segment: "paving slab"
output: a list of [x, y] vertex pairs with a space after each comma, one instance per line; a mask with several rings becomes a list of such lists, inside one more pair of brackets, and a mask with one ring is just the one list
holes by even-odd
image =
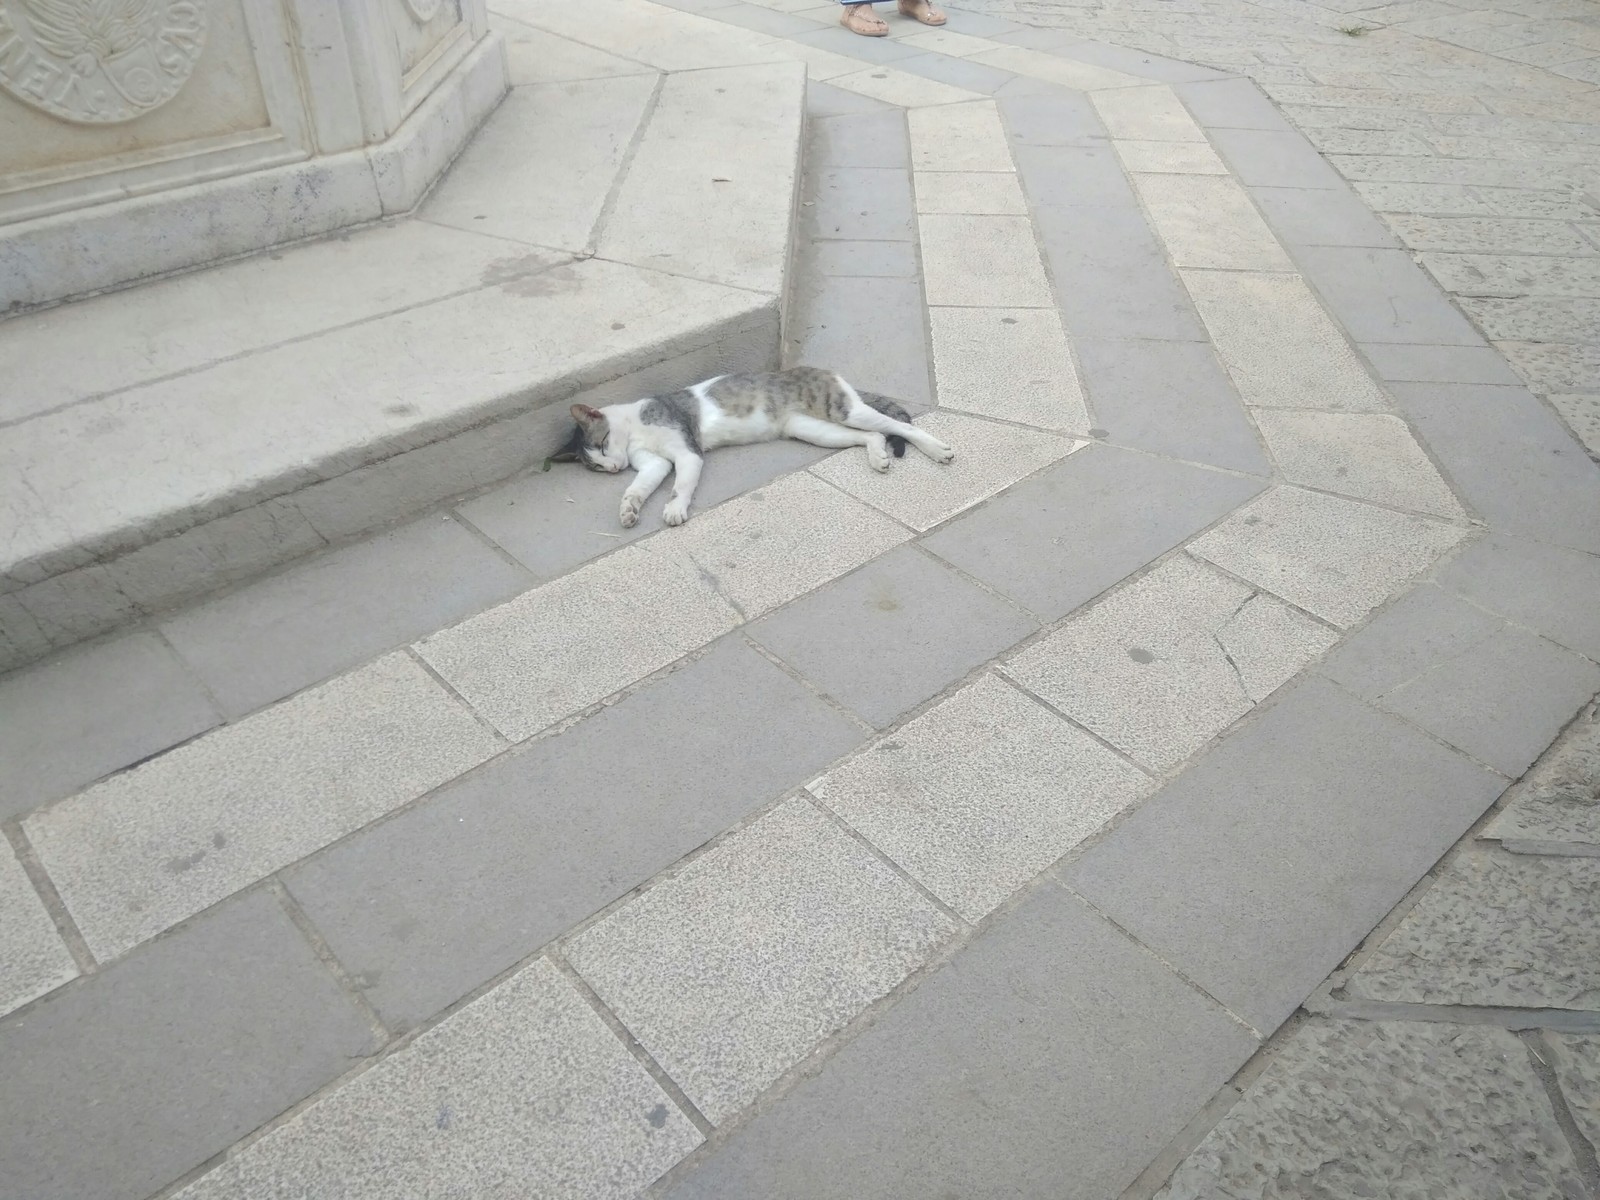
[[1474, 847], [1453, 860], [1400, 923], [1347, 980], [1347, 993], [1362, 998], [1423, 1003], [1550, 1009], [1600, 1010], [1600, 859], [1585, 857], [1538, 857]]
[[178, 931], [0, 1024], [0, 1073], [7, 1081], [0, 1099], [0, 1146], [6, 1194], [36, 1200], [142, 1200], [339, 1075], [376, 1048], [368, 1025], [269, 893], [258, 891], [227, 903]]
[[[1110, 191], [1113, 175], [1120, 175], [1115, 154], [1109, 149], [1109, 135], [1086, 94], [1032, 83], [1026, 79], [1013, 81], [995, 97], [1010, 137], [1014, 159], [1019, 163], [1027, 156], [1039, 165], [1053, 164], [1052, 182], [1065, 189], [1071, 186], [1074, 175], [1082, 176], [1085, 163], [1094, 164], [1098, 178], [1093, 183], [1104, 192]], [[1109, 203], [1114, 201], [1107, 196], [1097, 199], [1066, 192], [1038, 196], [1041, 200], [1064, 204]], [[1133, 204], [1132, 188], [1124, 175], [1115, 200]], [[1048, 155], [1039, 153], [1045, 149], [1095, 152], [1072, 155]]]
[[805, 799], [789, 800], [565, 944], [570, 962], [709, 1120], [721, 1124], [824, 1039], [918, 968], [957, 928], [953, 922]]
[[1491, 534], [1466, 549], [1440, 572], [1439, 583], [1480, 606], [1538, 630], [1552, 640], [1593, 659], [1600, 658], [1600, 611], [1590, 602], [1600, 586], [1600, 559], [1574, 550]]
[[1016, 177], [1008, 167], [1003, 171], [971, 171], [918, 170], [915, 175], [916, 201], [917, 211], [929, 213], [963, 213], [989, 215], [1026, 215], [1027, 206]]
[[1175, 92], [1167, 86], [1148, 85], [1140, 87], [1094, 94], [1091, 100], [1113, 138], [1133, 140], [1205, 142], [1206, 138]]
[[1546, 396], [1548, 402], [1593, 457], [1600, 456], [1600, 394], [1566, 394], [1558, 393]]
[[1348, 196], [1349, 192], [1342, 178], [1300, 133], [1284, 131], [1221, 128], [1211, 132], [1210, 137], [1230, 166], [1235, 177], [1249, 188], [1306, 188], [1332, 191]]
[[994, 495], [1028, 475], [1068, 455], [1086, 444], [1066, 437], [941, 411], [918, 418], [918, 426], [956, 449], [955, 461], [941, 465], [912, 448], [885, 473], [873, 470], [859, 450], [843, 450], [813, 467], [810, 472], [917, 530], [923, 532]]
[[430, 194], [420, 211], [429, 222], [541, 246], [574, 251], [586, 250], [631, 140], [644, 120], [657, 85], [654, 73], [546, 84], [514, 89], [487, 121], [448, 174]]
[[1592, 1145], [1600, 1144], [1600, 1038], [1547, 1032], [1544, 1039], [1555, 1051], [1554, 1067], [1562, 1091], [1579, 1129]]
[[653, 73], [651, 68], [530, 26], [491, 12], [490, 24], [505, 40], [509, 79], [512, 86], [570, 81]]
[[1228, 169], [1209, 146], [1202, 143], [1128, 140], [1118, 139], [1114, 144], [1116, 151], [1128, 172], [1227, 175]]
[[919, 273], [915, 245], [908, 241], [818, 240], [802, 245], [796, 254], [803, 259], [806, 268], [820, 276], [859, 278], [887, 278], [914, 279]]
[[644, 0], [596, 0], [586, 13], [563, 10], [542, 0], [495, 0], [497, 13], [590, 45], [608, 53], [652, 66], [661, 71], [678, 72], [772, 61], [782, 56], [772, 51], [770, 36], [729, 26], [692, 13], [676, 11]]
[[[1351, 338], [1359, 342], [1481, 346], [1481, 337], [1404, 250], [1345, 246], [1299, 246], [1296, 253], [1297, 263]], [[1384, 304], [1373, 304], [1374, 293], [1384, 297]]]
[[1003, 216], [923, 213], [918, 216], [926, 301], [930, 305], [948, 305], [1049, 308], [1053, 303], [1029, 219], [1022, 216]]
[[1150, 779], [1106, 748], [993, 674], [986, 674], [810, 785], [810, 792], [969, 922], [980, 921], [1035, 875], [1149, 791]]
[[915, 111], [926, 106], [942, 106], [984, 100], [980, 94], [932, 79], [920, 74], [904, 72], [891, 65], [868, 69], [831, 78], [831, 82], [836, 86]]
[[628, 1200], [701, 1142], [701, 1135], [567, 980], [542, 959], [328, 1095], [177, 1194], [184, 1200], [250, 1196], [268, 1200], [335, 1194], [352, 1200], [403, 1195], [565, 1195]]
[[1228, 370], [1246, 404], [1255, 407], [1307, 408], [1346, 411], [1385, 411], [1389, 402], [1309, 288], [1295, 275], [1184, 271], [1182, 277], [1210, 333], [1216, 352]]
[[1159, 772], [1174, 767], [1238, 719], [1337, 639], [1332, 630], [1185, 555], [1178, 555], [1109, 596], [1006, 663], [1005, 673], [1146, 767]]
[[1260, 490], [1263, 482], [1162, 460], [1111, 447], [1093, 444], [923, 539], [927, 548], [1049, 621], [1061, 617], [1217, 520]]
[[1307, 1024], [1283, 1045], [1264, 1074], [1176, 1171], [1158, 1200], [1193, 1200], [1225, 1197], [1249, 1200], [1295, 1195], [1424, 1197], [1444, 1194], [1481, 1197], [1566, 1196], [1582, 1194], [1581, 1175], [1522, 1043], [1511, 1033], [1493, 1027], [1319, 1020]]
[[104, 962], [496, 754], [502, 744], [405, 653], [395, 653], [169, 752], [26, 818], [23, 828], [93, 953]]
[[888, 113], [892, 107], [884, 103], [859, 94], [834, 87], [811, 76], [807, 84], [806, 107], [809, 131], [815, 132], [817, 119], [858, 113]]
[[808, 173], [819, 167], [909, 168], [910, 163], [905, 114], [899, 111], [873, 111], [812, 119], [807, 121], [807, 139], [803, 159]]
[[1260, 207], [1268, 224], [1282, 241], [1289, 246], [1329, 246], [1393, 247], [1397, 244], [1393, 235], [1362, 201], [1347, 189], [1329, 190], [1318, 187], [1274, 187], [1251, 187], [1251, 196]]
[[19, 815], [40, 804], [67, 795], [105, 775], [202, 732], [219, 722], [219, 713], [195, 676], [160, 638], [147, 632], [132, 632], [86, 647], [71, 650], [49, 661], [0, 678], [0, 820]]
[[1227, 79], [1207, 82], [1178, 82], [1173, 89], [1191, 112], [1208, 128], [1287, 130], [1291, 127], [1280, 111], [1249, 79]]
[[1088, 1200], [1116, 1195], [1256, 1047], [1253, 1037], [1074, 899], [1048, 883], [983, 934], [773, 1107], [665, 1191], [674, 1200], [763, 1196], [778, 1200], [843, 1200], [868, 1195], [894, 1200], [935, 1195], [1039, 1195]]
[[1501, 355], [1491, 347], [1408, 345], [1373, 343], [1360, 347], [1380, 379], [1391, 382], [1517, 384], [1520, 380]]
[[1387, 607], [1362, 628], [1345, 639], [1319, 666], [1318, 671], [1365, 698], [1373, 699], [1443, 664], [1474, 654], [1480, 646], [1504, 626], [1502, 620], [1432, 583], [1423, 583]]
[[220, 598], [186, 610], [160, 625], [161, 634], [198, 676], [231, 720], [527, 589], [531, 578], [454, 520], [435, 515], [363, 541], [332, 550]]
[[[742, 642], [730, 638], [694, 661], [555, 736], [539, 740], [285, 873], [286, 884], [386, 1021], [400, 1027], [416, 1025], [514, 964], [859, 743], [864, 732]], [[600, 781], [593, 765], [612, 763]]]
[[1291, 482], [1414, 511], [1452, 519], [1465, 519], [1467, 514], [1403, 421], [1393, 415], [1263, 409], [1255, 414], [1256, 423], [1284, 477]]
[[1173, 263], [1178, 267], [1230, 271], [1261, 271], [1284, 272], [1292, 270], [1292, 263], [1251, 202], [1249, 196], [1235, 179], [1221, 175], [1136, 173], [1132, 178], [1155, 228], [1163, 240]]
[[1096, 423], [1110, 443], [1260, 475], [1271, 470], [1251, 421], [1244, 415], [1237, 392], [1209, 346], [1201, 343], [1079, 338], [1074, 344]]
[[907, 114], [913, 169], [919, 172], [1012, 172], [1013, 166], [1005, 135], [995, 103], [986, 101], [913, 110]]
[[811, 239], [860, 239], [868, 241], [914, 241], [914, 207], [909, 177], [902, 168], [852, 167], [821, 167], [808, 172], [804, 184], [800, 223], [801, 232]]
[[1342, 628], [1353, 625], [1468, 535], [1466, 529], [1294, 487], [1277, 487], [1194, 541], [1194, 553]]
[[898, 71], [916, 74], [984, 96], [992, 95], [1015, 78], [1011, 73], [963, 58], [931, 53], [897, 60], [894, 65]]
[[4, 974], [0, 976], [0, 1017], [75, 978], [80, 971], [61, 938], [50, 915], [9, 845], [0, 850], [0, 964], [4, 964]]
[[416, 652], [480, 714], [511, 741], [522, 740], [710, 642], [736, 625], [737, 613], [691, 566], [636, 544], [417, 642]]
[[1505, 781], [1400, 721], [1373, 709], [1326, 681], [1311, 677], [1296, 684], [1144, 804], [1062, 873], [1065, 882], [1263, 1033], [1277, 1027], [1493, 801]]
[[1036, 621], [924, 553], [903, 546], [749, 626], [749, 634], [800, 671], [825, 692], [881, 728], [1039, 628]]
[[1486, 838], [1569, 843], [1600, 847], [1600, 723], [1593, 705], [1579, 716], [1532, 769], [1510, 792], [1505, 806], [1483, 831]]
[[1412, 420], [1467, 502], [1499, 532], [1524, 535], [1600, 554], [1600, 469], [1559, 420], [1525, 388], [1483, 385], [1399, 384], [1390, 386], [1397, 403]]
[[926, 336], [926, 319], [919, 283], [913, 278], [843, 278], [821, 275], [802, 257], [785, 326], [786, 362], [825, 366], [846, 376], [855, 386], [887, 395], [916, 410], [933, 404]]
[[1086, 432], [1092, 425], [1058, 313], [1047, 309], [935, 308], [928, 311], [938, 398], [942, 407], [1051, 430]]

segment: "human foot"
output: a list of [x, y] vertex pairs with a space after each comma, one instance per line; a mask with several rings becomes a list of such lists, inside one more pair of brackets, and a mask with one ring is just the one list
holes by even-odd
[[[840, 22], [846, 28], [862, 36], [879, 37], [886, 36], [888, 32], [888, 25], [875, 15], [871, 3], [845, 4]], [[925, 4], [927, 0], [918, 0]]]
[[931, 26], [943, 26], [947, 20], [946, 15], [933, 7], [929, 0], [899, 0], [899, 13], [923, 24]]

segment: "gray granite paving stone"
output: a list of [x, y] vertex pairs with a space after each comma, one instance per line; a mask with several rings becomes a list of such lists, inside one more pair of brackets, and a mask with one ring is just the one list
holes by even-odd
[[960, 58], [932, 53], [895, 61], [895, 70], [907, 71], [931, 79], [985, 95], [989, 95], [1015, 78], [1011, 73]]
[[1267, 474], [1271, 469], [1249, 420], [1244, 415], [1237, 393], [1209, 346], [1200, 343], [1079, 339], [1074, 346], [1097, 426], [1107, 431], [1107, 440], [1115, 444], [1255, 474]]
[[863, 37], [840, 27], [820, 29], [794, 36], [792, 40], [832, 52], [876, 63], [892, 63], [899, 59], [910, 57], [918, 53], [916, 48], [900, 44], [899, 40], [890, 37], [876, 38]]
[[1547, 1033], [1543, 1037], [1555, 1052], [1553, 1065], [1564, 1097], [1578, 1127], [1593, 1146], [1600, 1146], [1600, 1037]]
[[1528, 536], [1600, 554], [1600, 469], [1558, 419], [1524, 388], [1452, 384], [1398, 384], [1390, 387], [1397, 404], [1411, 419], [1464, 498], [1497, 531]]
[[1352, 339], [1359, 342], [1482, 346], [1481, 337], [1404, 250], [1337, 246], [1298, 246], [1295, 254], [1301, 269]]
[[1342, 628], [1356, 623], [1468, 534], [1461, 528], [1295, 487], [1277, 487], [1197, 539], [1191, 547], [1196, 554]]
[[1483, 607], [1534, 628], [1555, 642], [1593, 658], [1600, 658], [1600, 607], [1592, 602], [1600, 592], [1600, 557], [1501, 535], [1489, 535], [1462, 552], [1440, 572], [1439, 583]]
[[[1268, 130], [1217, 128], [1210, 133], [1210, 138], [1241, 182], [1252, 188], [1300, 188], [1330, 190], [1347, 198], [1350, 194], [1342, 178], [1300, 133]], [[1335, 212], [1336, 200], [1327, 207]]]
[[22, 866], [8, 844], [0, 847], [0, 1017], [78, 976], [78, 968]]
[[852, 114], [808, 120], [804, 161], [807, 171], [826, 167], [909, 168], [909, 151], [904, 114], [895, 108], [887, 111]]
[[0, 1189], [18, 1200], [142, 1200], [375, 1051], [368, 1025], [269, 893], [259, 890], [223, 905], [173, 934], [0, 1024], [0, 1160], [6, 1163]]
[[1539, 857], [1474, 847], [1455, 859], [1345, 985], [1350, 995], [1369, 999], [1437, 1004], [1600, 1010], [1600, 859], [1588, 857]]
[[1496, 350], [1486, 346], [1416, 346], [1374, 343], [1359, 347], [1381, 379], [1392, 382], [1516, 384], [1521, 380]]
[[1361, 200], [1346, 188], [1335, 190], [1301, 186], [1268, 187], [1259, 186], [1250, 188], [1269, 225], [1283, 242], [1292, 247], [1301, 245], [1326, 246], [1392, 247], [1397, 244], [1393, 235]]
[[1264, 1033], [1275, 1028], [1494, 800], [1505, 781], [1393, 717], [1380, 713], [1325, 680], [1310, 677], [1295, 685], [1148, 801], [1062, 873], [1067, 884]]
[[892, 111], [893, 107], [882, 101], [840, 88], [811, 78], [806, 85], [806, 111], [809, 122], [814, 129], [817, 119], [858, 113], [871, 112], [883, 113]]
[[1263, 482], [1166, 461], [1107, 446], [1091, 445], [923, 539], [927, 548], [1046, 619], [1056, 620], [1207, 526], [1260, 490]]
[[1446, 661], [1429, 672], [1383, 694], [1377, 702], [1509, 776], [1518, 777], [1547, 746], [1576, 709], [1600, 691], [1600, 667], [1529, 632], [1507, 626], [1499, 630], [1465, 654]]
[[491, 757], [503, 746], [405, 652], [397, 652], [212, 733], [36, 813], [23, 824], [28, 838], [95, 956], [105, 962], [286, 865], [397, 808]]
[[1511, 789], [1505, 806], [1484, 830], [1484, 837], [1512, 840], [1563, 842], [1600, 847], [1600, 713], [1592, 705], [1577, 718], [1527, 775]]
[[812, 238], [912, 241], [914, 236], [914, 207], [909, 174], [901, 168], [821, 167], [806, 173], [802, 188], [801, 233]]
[[1116, 1195], [1255, 1049], [1254, 1038], [1077, 901], [1047, 882], [828, 1061], [818, 1076], [801, 1084], [664, 1193], [674, 1200], [859, 1200], [923, 1200], [928, 1197], [1052, 1196], [1061, 1200], [1099, 1200]]
[[454, 520], [433, 516], [326, 553], [222, 597], [186, 610], [161, 625], [162, 633], [204, 681], [230, 718], [238, 717], [524, 590], [532, 580]]
[[596, 1200], [630, 1200], [702, 1141], [699, 1132], [568, 981], [541, 959], [313, 1105], [178, 1193], [181, 1200], [298, 1200], [312, 1196], [337, 1196], [344, 1200], [386, 1200], [393, 1197], [592, 1197]]
[[1086, 41], [1075, 45], [1062, 47], [1055, 52], [1063, 56], [1128, 73], [1142, 78], [1171, 83], [1224, 78], [1222, 73], [1206, 67], [1150, 54], [1138, 49], [1101, 42]]
[[197, 679], [157, 636], [137, 631], [75, 650], [0, 678], [0, 820], [16, 816], [44, 802], [64, 796], [107, 774], [202, 732], [219, 721], [217, 711]]
[[1464, 520], [1467, 514], [1401, 418], [1388, 414], [1260, 409], [1254, 414], [1258, 427], [1284, 478], [1291, 482], [1444, 518]]
[[[1044, 147], [1098, 147], [1104, 150], [1109, 135], [1086, 94], [1047, 86], [1042, 94], [1015, 94], [1013, 84], [996, 101], [1009, 137], [1013, 154], [1020, 161], [1023, 150]], [[1077, 157], [1060, 157], [1055, 160], [1062, 163], [1091, 161]], [[1055, 203], [1086, 203], [1081, 199], [1074, 201], [1067, 196], [1057, 196]], [[1132, 196], [1124, 180], [1124, 188], [1131, 204]], [[1092, 161], [1103, 162], [1104, 158], [1096, 157]], [[1017, 80], [1018, 84], [1033, 81]], [[1063, 184], [1070, 182], [1063, 176]]]
[[1208, 128], [1235, 129], [1287, 130], [1292, 128], [1275, 105], [1248, 79], [1228, 79], [1211, 82], [1178, 82], [1174, 89], [1200, 123]]
[[1012, 152], [1024, 189], [1035, 205], [1066, 208], [1107, 206], [1132, 208], [1136, 203], [1132, 187], [1114, 150], [1102, 138], [1089, 145], [1037, 145], [1013, 141]]
[[387, 1022], [408, 1026], [424, 1020], [847, 751], [864, 737], [862, 731], [739, 640], [727, 640], [697, 660], [552, 738], [544, 739], [443, 790], [424, 803], [299, 865], [286, 874], [287, 885]]
[[1321, 673], [1370, 700], [1446, 662], [1468, 655], [1503, 627], [1501, 620], [1431, 583], [1423, 583], [1377, 614], [1367, 625], [1344, 640], [1317, 668]]
[[797, 249], [797, 255], [805, 260], [806, 268], [822, 276], [853, 277], [915, 278], [919, 272], [915, 247], [909, 242], [887, 241], [849, 241], [823, 240], [804, 244]]
[[825, 366], [841, 373], [855, 385], [893, 397], [917, 412], [933, 404], [921, 288], [916, 280], [895, 278], [832, 278], [814, 274], [801, 261], [785, 326], [786, 361]]
[[[1335, 641], [1334, 632], [1264, 594], [1252, 601], [1252, 589], [1185, 555], [1177, 555], [1098, 603], [1020, 653], [1003, 667], [1006, 673], [1055, 707], [1143, 765], [1156, 771], [1168, 771], [1226, 728]], [[1242, 637], [1233, 636], [1236, 619], [1249, 621]]]
[[1149, 779], [1096, 741], [989, 672], [811, 785], [812, 793], [918, 881], [969, 921], [980, 921], [1023, 884], [1150, 789]]
[[1600, 376], [1600, 346], [1577, 344], [1520, 341], [1498, 343], [1498, 348], [1532, 387], [1544, 392], [1580, 392], [1594, 389]]
[[[1146, 338], [1181, 341], [1205, 341], [1205, 335], [1188, 296], [1173, 275], [1159, 242], [1136, 207], [1074, 207], [1039, 204], [1035, 201], [1034, 224], [1055, 286], [1066, 331], [1074, 338]], [[1031, 187], [1026, 165], [1019, 162], [1026, 188]]]
[[750, 626], [748, 632], [830, 695], [877, 725], [883, 726], [1039, 628], [1036, 621], [916, 549], [901, 547]]
[[736, 3], [719, 6], [715, 11], [715, 20], [779, 37], [816, 32], [817, 24], [805, 18], [755, 5]]
[[1179, 1167], [1157, 1200], [1286, 1200], [1290, 1197], [1385, 1197], [1394, 1200], [1429, 1200], [1446, 1195], [1488, 1200], [1581, 1196], [1583, 1179], [1522, 1044], [1515, 1035], [1495, 1027], [1315, 1020], [1297, 1032], [1279, 1051], [1264, 1074]]
[[718, 1125], [742, 1109], [773, 1080], [921, 965], [957, 925], [805, 799], [790, 799], [565, 944], [570, 962], [707, 1118]]

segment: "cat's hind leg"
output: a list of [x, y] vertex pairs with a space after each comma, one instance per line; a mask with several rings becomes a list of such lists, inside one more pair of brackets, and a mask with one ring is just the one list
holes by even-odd
[[785, 420], [784, 433], [787, 437], [828, 448], [844, 448], [857, 445], [865, 447], [869, 462], [873, 469], [883, 473], [889, 469], [891, 458], [886, 438], [882, 433], [849, 427], [804, 414], [792, 413]]
[[632, 458], [637, 470], [636, 477], [624, 492], [620, 509], [620, 522], [625, 529], [635, 526], [644, 505], [673, 469], [673, 462], [660, 456], [643, 451], [635, 451]]
[[951, 447], [915, 425], [890, 417], [865, 403], [851, 387], [849, 391], [850, 405], [843, 422], [853, 428], [901, 437], [938, 463], [952, 462], [956, 454]]

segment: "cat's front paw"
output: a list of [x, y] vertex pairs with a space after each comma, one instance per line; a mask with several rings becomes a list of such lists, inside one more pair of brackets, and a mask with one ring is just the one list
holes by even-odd
[[935, 445], [929, 456], [936, 462], [942, 464], [948, 464], [955, 459], [955, 450], [942, 442]]
[[666, 505], [663, 512], [663, 520], [667, 526], [677, 526], [686, 522], [689, 516], [689, 503], [672, 500]]
[[872, 469], [878, 472], [886, 472], [890, 469], [891, 461], [891, 456], [885, 440], [880, 438], [867, 444], [865, 448], [869, 463]]
[[619, 516], [621, 525], [625, 528], [632, 528], [637, 524], [642, 507], [642, 500], [629, 496], [624, 496], [621, 504]]

